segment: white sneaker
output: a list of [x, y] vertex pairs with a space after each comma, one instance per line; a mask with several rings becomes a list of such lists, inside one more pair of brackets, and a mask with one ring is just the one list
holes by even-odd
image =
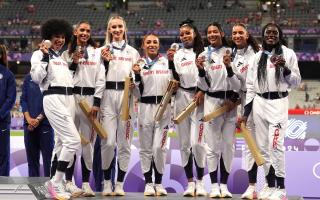
[[221, 198], [232, 198], [232, 195], [228, 189], [227, 185], [225, 184], [220, 184], [221, 196]]
[[112, 194], [112, 184], [110, 180], [104, 180], [104, 188], [102, 194], [104, 196], [111, 196]]
[[155, 194], [155, 190], [153, 184], [154, 183], [148, 183], [145, 185], [144, 196], [155, 196], [156, 192]]
[[250, 199], [250, 200], [258, 198], [257, 197], [257, 192], [254, 190], [256, 189], [254, 185], [249, 185], [246, 191], [242, 194], [241, 198], [244, 199]]
[[50, 198], [55, 199], [63, 200], [67, 200], [71, 197], [69, 193], [66, 192], [65, 187], [62, 183], [56, 183], [51, 180], [50, 180], [46, 182], [45, 185], [47, 188], [50, 195]]
[[166, 190], [163, 186], [162, 184], [155, 184], [156, 197], [157, 196], [166, 196], [167, 195], [167, 191]]
[[206, 192], [203, 180], [197, 180], [196, 185], [196, 196], [207, 196], [207, 192]]
[[183, 196], [194, 197], [195, 195], [195, 183], [193, 182], [188, 182], [188, 185], [186, 190], [184, 191]]
[[209, 195], [210, 198], [219, 198], [221, 197], [220, 188], [218, 184], [219, 183], [214, 183], [213, 185], [212, 183], [211, 190], [211, 191]]
[[118, 182], [115, 184], [114, 195], [117, 196], [124, 196], [125, 194], [124, 190], [123, 189], [123, 182]]
[[259, 193], [258, 195], [258, 199], [264, 200], [269, 198], [275, 190], [275, 188], [273, 187], [271, 188], [267, 186], [269, 185], [265, 184], [263, 188]]
[[82, 190], [75, 185], [72, 181], [68, 181], [66, 184], [66, 191], [72, 194], [70, 195], [75, 198], [75, 197], [79, 197], [83, 192]]
[[274, 190], [274, 191], [269, 198], [271, 200], [286, 200], [288, 199], [286, 195], [286, 190], [284, 189], [280, 189], [278, 188]]
[[83, 182], [82, 187], [83, 194], [81, 194], [85, 197], [94, 197], [95, 195], [95, 194], [92, 189], [89, 183], [87, 182]]

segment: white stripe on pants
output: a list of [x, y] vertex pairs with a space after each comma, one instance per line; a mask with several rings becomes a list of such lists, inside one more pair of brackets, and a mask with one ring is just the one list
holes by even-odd
[[62, 161], [71, 162], [73, 159], [75, 153], [81, 146], [81, 140], [78, 132], [74, 122], [75, 107], [75, 103], [73, 95], [60, 95], [54, 94], [52, 95], [46, 95], [43, 100], [44, 110], [45, 114], [54, 130], [55, 138], [56, 143], [53, 152], [57, 154], [58, 161]]
[[143, 174], [149, 171], [151, 163], [153, 158], [157, 171], [161, 174], [163, 174], [165, 166], [166, 156], [167, 149], [166, 146], [168, 127], [170, 120], [171, 113], [170, 105], [168, 105], [164, 113], [162, 118], [159, 122], [155, 122], [154, 117], [158, 108], [159, 104], [151, 104], [139, 103], [138, 118], [138, 125], [140, 148], [140, 152], [141, 166]]
[[[201, 168], [205, 168], [206, 156], [206, 151], [204, 142], [203, 127], [203, 123], [199, 121], [203, 116], [203, 105], [201, 105], [196, 108], [196, 110], [192, 113], [179, 124], [176, 125], [176, 129], [179, 137], [181, 158], [183, 168], [187, 165], [190, 155], [192, 147], [192, 154], [193, 154], [198, 166]], [[174, 109], [175, 111], [175, 116], [179, 115], [183, 109], [189, 105], [193, 100], [194, 92], [190, 92], [179, 88], [175, 97]]]
[[253, 117], [256, 130], [257, 144], [261, 151], [262, 155], [266, 161], [264, 165], [264, 170], [266, 175], [268, 174], [271, 165], [275, 168], [275, 175], [279, 177], [285, 177], [285, 162], [284, 139], [286, 131], [288, 118], [288, 99], [287, 97], [279, 99], [269, 100], [256, 95], [254, 99], [253, 106]]
[[121, 112], [121, 105], [123, 94], [123, 90], [105, 90], [101, 105], [101, 117], [102, 125], [108, 133], [107, 139], [101, 139], [101, 147], [102, 165], [102, 169], [105, 170], [109, 168], [112, 161], [114, 157], [114, 151], [117, 144], [118, 160], [119, 166], [122, 171], [127, 171], [130, 159], [131, 151], [130, 147], [133, 133], [131, 120], [125, 121], [120, 120]]
[[[235, 133], [236, 109], [235, 109], [222, 115], [218, 117], [211, 121], [204, 123], [205, 139], [207, 146], [208, 151], [207, 152], [207, 157], [208, 169], [209, 173], [217, 170], [217, 167], [220, 162], [220, 156], [222, 156], [226, 170], [229, 174], [231, 170], [231, 166], [234, 155], [235, 147], [234, 148]], [[205, 115], [213, 111], [222, 106], [224, 100], [222, 99], [210, 97], [207, 95], [205, 95], [204, 105]]]

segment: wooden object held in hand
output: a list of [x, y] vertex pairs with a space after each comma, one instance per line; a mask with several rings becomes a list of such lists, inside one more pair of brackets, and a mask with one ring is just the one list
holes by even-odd
[[94, 129], [97, 133], [102, 139], [106, 139], [107, 137], [107, 133], [105, 129], [102, 126], [97, 119], [92, 119], [90, 115], [90, 111], [91, 109], [89, 105], [85, 99], [84, 99], [79, 102], [79, 105], [81, 109], [84, 113], [87, 118], [92, 125]]
[[160, 121], [161, 120], [163, 115], [170, 100], [175, 87], [179, 82], [175, 80], [170, 80], [169, 84], [168, 85], [167, 89], [159, 105], [156, 113], [154, 118], [156, 122]]
[[260, 152], [252, 135], [249, 130], [248, 130], [244, 124], [245, 123], [241, 123], [241, 128], [242, 134], [254, 159], [257, 165], [260, 166], [264, 164], [265, 162], [265, 161]]
[[[204, 116], [202, 119], [203, 122], [207, 122], [212, 120], [220, 116], [226, 112], [227, 112], [228, 108], [229, 110], [228, 105], [223, 105], [225, 106], [222, 106], [210, 113]], [[237, 106], [241, 103], [239, 99], [236, 103]]]
[[129, 112], [130, 104], [129, 106], [130, 96], [130, 87], [129, 89], [130, 84], [132, 81], [132, 77], [127, 77], [125, 78], [124, 93], [121, 106], [121, 120], [123, 121], [127, 121], [129, 118]]
[[181, 113], [175, 118], [173, 120], [175, 124], [179, 124], [182, 121], [194, 111], [197, 106], [195, 101], [192, 101], [187, 107], [183, 109]]

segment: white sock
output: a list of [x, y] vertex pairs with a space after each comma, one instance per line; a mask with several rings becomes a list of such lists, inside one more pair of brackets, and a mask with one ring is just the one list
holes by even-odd
[[65, 174], [65, 173], [60, 171], [56, 171], [54, 178], [53, 176], [53, 181], [56, 183], [61, 183], [63, 178]]

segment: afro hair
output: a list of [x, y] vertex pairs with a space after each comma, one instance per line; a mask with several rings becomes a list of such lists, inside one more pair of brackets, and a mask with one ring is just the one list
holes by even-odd
[[62, 19], [49, 19], [42, 25], [41, 30], [41, 35], [44, 40], [51, 40], [52, 38], [52, 36], [62, 34], [65, 36], [66, 45], [69, 42], [73, 32], [73, 29], [71, 25], [66, 20]]

